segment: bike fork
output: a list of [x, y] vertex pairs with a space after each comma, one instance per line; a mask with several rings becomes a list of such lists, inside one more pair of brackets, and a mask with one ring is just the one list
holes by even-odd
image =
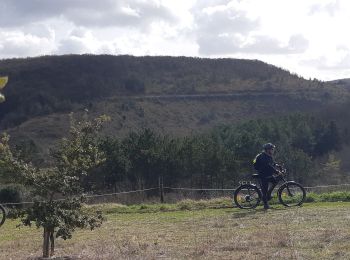
[[287, 183], [286, 185], [288, 193], [289, 196], [292, 197], [293, 197], [293, 195], [290, 190], [289, 187], [289, 186]]

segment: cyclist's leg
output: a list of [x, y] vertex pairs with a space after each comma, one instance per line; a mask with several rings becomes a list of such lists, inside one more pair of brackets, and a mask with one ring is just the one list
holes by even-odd
[[260, 180], [260, 185], [262, 193], [262, 199], [264, 204], [264, 208], [269, 208], [268, 203], [268, 189], [269, 183], [268, 179], [267, 179], [263, 177], [261, 177]]
[[269, 185], [269, 188], [267, 194], [268, 200], [271, 200], [272, 198], [272, 192], [276, 186], [277, 186], [278, 182], [275, 178], [271, 177], [268, 180], [271, 185]]

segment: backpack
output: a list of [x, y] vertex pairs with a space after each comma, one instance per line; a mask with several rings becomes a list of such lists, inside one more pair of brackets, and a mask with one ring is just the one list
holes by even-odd
[[262, 154], [258, 154], [253, 160], [253, 165], [254, 169], [258, 171], [259, 169], [259, 164], [257, 163], [257, 159], [259, 155], [260, 155]]

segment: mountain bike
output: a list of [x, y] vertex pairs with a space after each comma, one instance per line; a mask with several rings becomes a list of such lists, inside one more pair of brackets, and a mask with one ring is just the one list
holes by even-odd
[[4, 221], [5, 223], [6, 216], [6, 212], [4, 207], [0, 204], [0, 226], [3, 225]]
[[[286, 178], [287, 174], [286, 169], [279, 165], [278, 167], [279, 174], [272, 176], [275, 180], [275, 184], [269, 189], [268, 194], [269, 199], [272, 198], [271, 194], [276, 187], [276, 186], [280, 185], [277, 191], [277, 195], [279, 202], [283, 205], [287, 207], [298, 206], [302, 205], [305, 199], [306, 195], [306, 191], [302, 185], [294, 181], [287, 181]], [[253, 209], [257, 207], [262, 200], [262, 194], [261, 190], [255, 183], [251, 182], [240, 182], [240, 186], [235, 190], [234, 195], [234, 202], [239, 208], [244, 209]], [[253, 178], [259, 180], [259, 174], [253, 174]]]

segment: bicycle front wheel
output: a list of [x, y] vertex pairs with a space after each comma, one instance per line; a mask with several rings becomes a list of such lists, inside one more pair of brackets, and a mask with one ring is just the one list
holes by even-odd
[[278, 192], [278, 196], [280, 203], [287, 207], [298, 206], [302, 205], [304, 201], [306, 196], [306, 192], [304, 188], [299, 184], [295, 182], [286, 182], [279, 188]]
[[6, 213], [5, 209], [1, 204], [0, 207], [0, 227], [5, 221], [6, 217]]
[[236, 189], [234, 193], [234, 201], [237, 206], [238, 207], [242, 209], [251, 209], [256, 208], [259, 204], [261, 200], [261, 194], [257, 186], [249, 184], [243, 184]]

